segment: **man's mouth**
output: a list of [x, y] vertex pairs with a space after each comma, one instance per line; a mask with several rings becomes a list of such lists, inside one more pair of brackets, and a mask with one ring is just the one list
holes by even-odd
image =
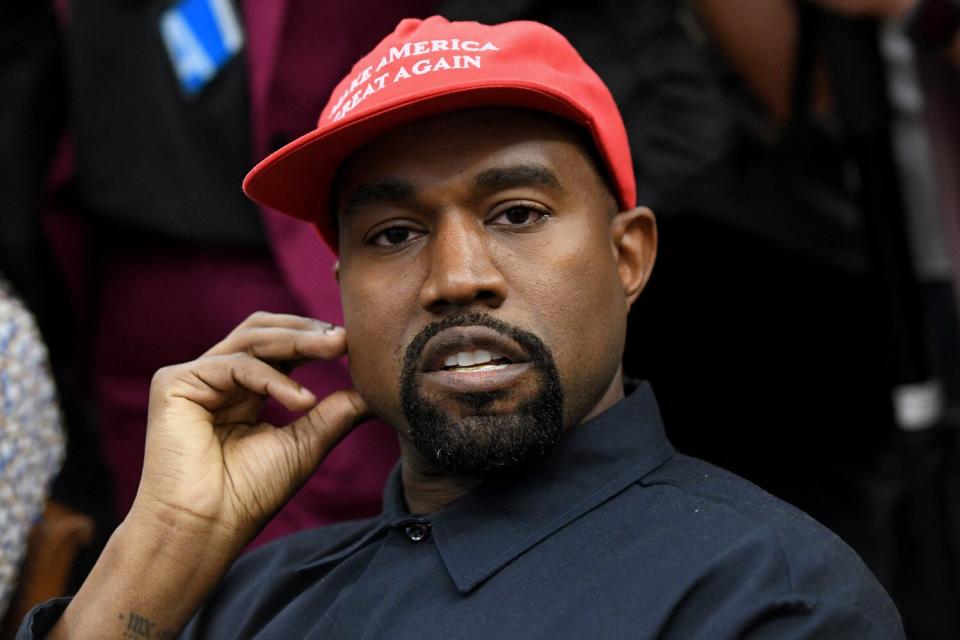
[[469, 351], [460, 351], [447, 357], [442, 370], [458, 372], [474, 372], [491, 371], [504, 368], [512, 363], [507, 357], [501, 354], [483, 349], [478, 349]]
[[489, 328], [482, 326], [451, 327], [437, 334], [426, 344], [421, 361], [421, 371], [425, 373], [448, 371], [453, 372], [473, 372], [492, 371], [515, 364], [527, 363], [531, 359], [524, 349], [511, 339]]
[[421, 371], [424, 378], [424, 384], [435, 392], [459, 394], [497, 391], [515, 386], [532, 370], [532, 364], [526, 351], [512, 339], [486, 326], [458, 326], [444, 330], [429, 340], [425, 347], [421, 361]]

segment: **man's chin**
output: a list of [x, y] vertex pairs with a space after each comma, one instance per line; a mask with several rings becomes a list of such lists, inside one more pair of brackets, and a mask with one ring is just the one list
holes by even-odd
[[492, 421], [501, 420], [508, 422], [516, 420], [523, 407], [523, 402], [517, 393], [507, 390], [496, 390], [498, 391], [482, 392], [465, 394], [461, 393], [444, 397], [430, 396], [434, 409], [446, 422], [453, 423], [469, 418], [484, 418]]
[[541, 457], [558, 443], [562, 432], [562, 423], [558, 418], [563, 413], [559, 410], [539, 417], [528, 413], [466, 415], [452, 419], [438, 411], [417, 415], [410, 423], [410, 437], [420, 454], [438, 467], [450, 472], [468, 475], [485, 474], [524, 467]]

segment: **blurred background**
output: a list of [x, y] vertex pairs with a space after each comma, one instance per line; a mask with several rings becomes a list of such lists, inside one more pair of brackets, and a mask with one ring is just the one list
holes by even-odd
[[[335, 83], [403, 17], [444, 16], [481, 22], [538, 19], [565, 34], [611, 87], [630, 130], [640, 201], [658, 214], [662, 247], [653, 279], [631, 314], [625, 370], [653, 382], [669, 434], [680, 450], [731, 469], [816, 517], [856, 549], [896, 601], [911, 639], [960, 639], [960, 342], [957, 277], [960, 272], [960, 0], [503, 0], [499, 1], [355, 0], [5, 0], [0, 7], [0, 613], [0, 637], [10, 637], [32, 603], [76, 589], [135, 495], [142, 459], [148, 384], [156, 368], [195, 358], [256, 309], [342, 321], [330, 253], [308, 227], [246, 201], [238, 187], [247, 169], [268, 153], [312, 128]], [[381, 486], [398, 453], [388, 427], [373, 422], [352, 433], [253, 545], [292, 531], [378, 512]], [[343, 362], [313, 364], [297, 376], [319, 394], [350, 384]], [[266, 419], [284, 421], [282, 409], [268, 405]]]

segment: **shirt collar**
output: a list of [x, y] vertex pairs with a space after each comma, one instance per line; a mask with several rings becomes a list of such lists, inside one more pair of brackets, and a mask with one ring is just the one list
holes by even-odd
[[519, 476], [488, 482], [436, 515], [432, 527], [437, 546], [449, 573], [459, 591], [467, 593], [537, 543], [620, 492], [662, 464], [674, 454], [665, 435], [651, 388], [645, 382], [631, 394], [602, 414], [572, 429], [564, 435], [560, 445], [537, 465]]
[[[560, 444], [535, 466], [521, 473], [489, 481], [437, 514], [425, 517], [409, 515], [403, 495], [398, 466], [392, 473], [385, 489], [383, 512], [376, 525], [363, 536], [334, 555], [339, 559], [366, 543], [386, 528], [415, 520], [430, 524], [433, 537], [449, 575], [461, 594], [470, 591], [534, 545], [636, 482], [668, 460], [674, 452], [665, 434], [650, 384], [642, 383], [635, 391], [605, 412], [565, 433]], [[334, 558], [314, 557], [307, 565], [325, 564]]]

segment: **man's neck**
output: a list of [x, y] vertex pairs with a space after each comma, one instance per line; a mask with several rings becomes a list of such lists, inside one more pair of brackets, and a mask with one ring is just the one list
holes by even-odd
[[[402, 463], [401, 476], [405, 498], [409, 511], [414, 514], [427, 514], [437, 512], [469, 493], [483, 482], [483, 478], [479, 476], [458, 474], [438, 468], [424, 458], [407, 438], [401, 436], [400, 441]], [[622, 369], [617, 371], [611, 384], [590, 412], [576, 424], [584, 422], [604, 412], [624, 397]]]
[[401, 437], [400, 442], [402, 463], [401, 478], [408, 510], [414, 514], [427, 514], [439, 511], [467, 494], [483, 482], [480, 476], [468, 476], [439, 469], [424, 459], [409, 440]]

